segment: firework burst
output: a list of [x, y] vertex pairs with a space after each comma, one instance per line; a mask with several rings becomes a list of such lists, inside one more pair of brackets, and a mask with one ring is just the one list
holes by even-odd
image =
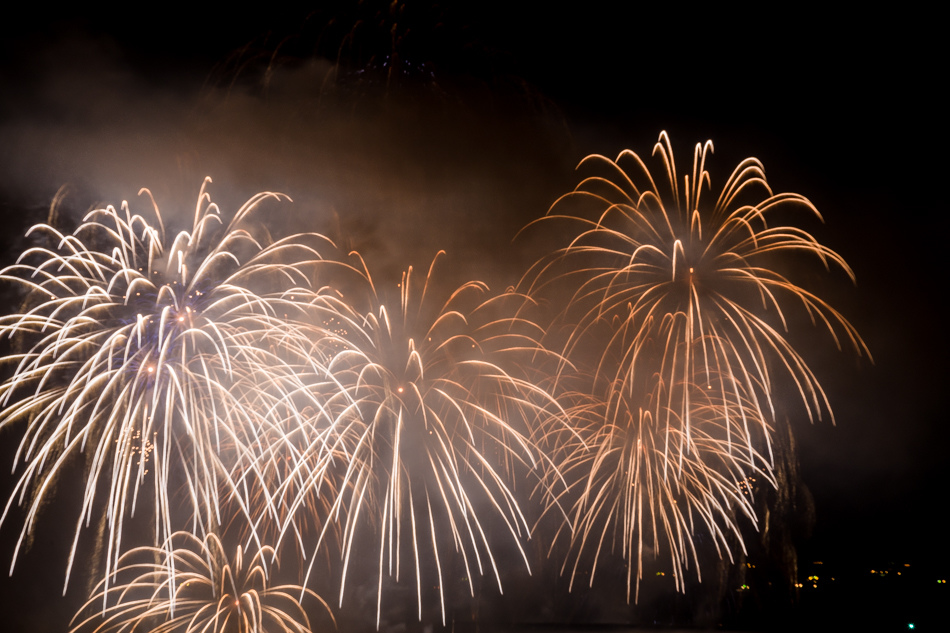
[[96, 592], [73, 621], [71, 632], [120, 633], [150, 632], [155, 633], [194, 633], [208, 631], [233, 631], [237, 633], [309, 633], [312, 627], [298, 595], [308, 595], [320, 603], [332, 619], [332, 614], [324, 601], [315, 593], [296, 585], [272, 586], [266, 558], [273, 558], [273, 551], [265, 545], [249, 557], [239, 545], [233, 557], [228, 556], [219, 538], [211, 533], [203, 539], [186, 532], [178, 532], [162, 547], [141, 547], [124, 554], [108, 581], [102, 581]]
[[309, 236], [268, 243], [266, 234], [255, 236], [247, 218], [265, 199], [281, 197], [267, 192], [250, 199], [226, 226], [204, 188], [200, 191], [191, 231], [181, 231], [169, 241], [156, 205], [153, 222], [131, 212], [127, 204], [91, 211], [71, 236], [46, 225], [35, 226], [29, 233], [44, 236], [50, 245], [30, 248], [0, 276], [26, 289], [21, 312], [0, 320], [0, 335], [10, 338], [19, 351], [5, 359], [14, 365], [11, 377], [0, 386], [0, 425], [26, 424], [16, 459], [26, 466], [1, 520], [16, 502], [28, 505], [17, 553], [60, 476], [79, 463], [86, 469], [85, 488], [66, 573], [67, 585], [81, 533], [102, 506], [107, 537], [106, 576], [122, 552], [123, 523], [144, 503], [150, 505], [154, 543], [168, 542], [180, 519], [173, 512], [183, 505], [196, 533], [214, 532], [222, 522], [220, 507], [226, 498], [248, 515], [247, 480], [264, 480], [257, 438], [298, 406], [300, 366], [311, 364], [310, 343], [294, 323], [310, 299], [304, 265], [320, 259]]
[[[572, 542], [578, 551], [592, 551], [594, 569], [601, 554], [621, 543], [621, 553], [640, 578], [644, 548], [666, 543], [680, 590], [684, 587], [682, 574], [690, 559], [698, 565], [692, 538], [698, 524], [706, 527], [721, 554], [730, 555], [725, 533], [741, 538], [734, 519], [736, 512], [754, 517], [750, 504], [736, 494], [736, 483], [755, 473], [770, 479], [771, 429], [776, 416], [775, 393], [781, 384], [793, 384], [811, 420], [831, 410], [818, 379], [786, 337], [793, 304], [829, 332], [839, 350], [845, 342], [862, 354], [868, 351], [851, 325], [832, 307], [775, 266], [800, 268], [807, 260], [854, 275], [842, 258], [802, 229], [782, 223], [790, 212], [821, 218], [813, 204], [798, 194], [773, 194], [758, 160], [747, 158], [737, 166], [716, 199], [707, 201], [712, 182], [706, 168], [712, 143], [696, 145], [691, 174], [679, 178], [668, 136], [663, 132], [653, 150], [663, 168], [656, 178], [637, 154], [624, 150], [615, 161], [599, 155], [586, 158], [580, 165], [604, 167], [608, 174], [584, 178], [575, 190], [559, 199], [540, 223], [574, 224], [571, 242], [534, 266], [525, 279], [529, 295], [563, 301], [565, 307], [551, 331], [553, 338], [561, 332], [565, 359], [590, 370], [587, 392], [596, 398], [572, 409], [578, 425], [596, 429], [589, 442], [596, 447], [592, 453], [567, 451], [576, 476]], [[559, 373], [563, 382], [573, 370], [565, 364]], [[633, 575], [628, 574], [628, 598]]]
[[[839, 255], [798, 227], [773, 223], [783, 211], [800, 212], [822, 219], [808, 199], [796, 194], [772, 194], [760, 162], [751, 157], [738, 164], [715, 202], [708, 205], [703, 194], [712, 185], [705, 164], [712, 151], [712, 142], [696, 145], [692, 173], [679, 182], [669, 138], [664, 131], [653, 150], [663, 165], [662, 189], [640, 157], [627, 149], [614, 162], [602, 156], [589, 156], [581, 164], [605, 165], [610, 175], [587, 177], [571, 192], [557, 201], [543, 221], [572, 221], [580, 228], [569, 245], [537, 264], [530, 274], [532, 293], [539, 293], [554, 280], [577, 287], [562, 316], [573, 325], [566, 347], [568, 357], [575, 357], [592, 337], [606, 337], [597, 375], [620, 384], [634, 381], [641, 365], [649, 375], [659, 366], [661, 378], [669, 384], [691, 380], [697, 372], [722, 377], [724, 390], [744, 390], [770, 418], [774, 414], [773, 377], [778, 367], [793, 380], [811, 419], [831, 410], [816, 377], [786, 338], [788, 303], [798, 304], [830, 333], [839, 349], [843, 339], [860, 352], [868, 351], [853, 327], [830, 305], [783, 274], [773, 265], [801, 264], [801, 256], [811, 256], [825, 268], [836, 266], [854, 280], [853, 272]], [[573, 213], [564, 207], [575, 202], [589, 205]]]
[[[697, 534], [704, 532], [720, 557], [731, 559], [733, 544], [744, 548], [738, 517], [744, 516], [755, 523], [756, 513], [750, 498], [742, 493], [742, 485], [750, 476], [774, 483], [769, 457], [751, 448], [738, 449], [736, 444], [762, 444], [760, 413], [751, 401], [723, 402], [719, 391], [690, 382], [673, 389], [691, 391], [689, 412], [657, 410], [652, 401], [669, 397], [662, 390], [634, 396], [622, 388], [613, 392], [608, 402], [585, 394], [571, 394], [565, 398], [574, 402], [567, 413], [580, 430], [584, 445], [577, 440], [563, 444], [562, 472], [573, 488], [563, 495], [573, 502], [568, 514], [573, 548], [562, 567], [562, 573], [569, 570], [571, 588], [580, 574], [589, 572], [589, 583], [593, 585], [598, 563], [608, 552], [620, 554], [626, 562], [626, 597], [637, 599], [646, 555], [667, 557], [676, 588], [684, 591], [686, 571], [693, 567], [701, 579]], [[750, 432], [759, 431], [757, 438], [748, 438]]]
[[545, 392], [518, 375], [511, 358], [545, 354], [527, 328], [518, 327], [517, 319], [499, 316], [499, 298], [484, 301], [485, 284], [470, 282], [445, 295], [434, 284], [435, 259], [427, 275], [420, 279], [410, 267], [399, 284], [398, 303], [388, 304], [365, 274], [374, 306], [365, 315], [342, 306], [327, 307], [337, 328], [326, 332], [317, 346], [333, 380], [314, 387], [324, 404], [324, 440], [314, 445], [325, 452], [327, 466], [313, 482], [318, 485], [333, 477], [339, 492], [331, 509], [341, 522], [342, 560], [341, 601], [356, 551], [364, 543], [375, 543], [379, 623], [386, 575], [397, 581], [408, 575], [415, 586], [419, 615], [422, 619], [423, 594], [435, 589], [445, 622], [447, 595], [455, 589], [452, 576], [465, 578], [468, 594], [475, 595], [474, 577], [490, 573], [501, 589], [500, 563], [494, 552], [495, 529], [528, 567], [528, 559], [521, 543], [530, 536], [516, 485], [519, 476], [547, 477], [549, 466], [535, 444], [538, 420], [549, 418], [556, 405]]

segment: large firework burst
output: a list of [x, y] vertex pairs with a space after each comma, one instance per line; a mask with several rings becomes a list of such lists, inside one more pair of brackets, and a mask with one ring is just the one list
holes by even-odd
[[535, 445], [538, 421], [549, 417], [556, 405], [546, 393], [519, 375], [512, 358], [546, 354], [529, 332], [498, 308], [504, 297], [485, 300], [485, 284], [469, 282], [446, 294], [433, 283], [435, 261], [421, 280], [410, 267], [399, 284], [398, 303], [387, 304], [385, 290], [377, 291], [367, 273], [373, 307], [364, 314], [340, 305], [327, 307], [327, 319], [337, 324], [335, 331], [325, 330], [317, 347], [331, 379], [314, 387], [323, 402], [324, 440], [313, 446], [325, 452], [327, 467], [312, 481], [321, 486], [331, 476], [338, 492], [332, 511], [341, 522], [343, 567], [340, 596], [341, 600], [358, 549], [374, 542], [378, 597], [377, 622], [381, 615], [384, 576], [398, 581], [408, 575], [414, 585], [421, 619], [424, 592], [436, 591], [445, 622], [447, 595], [454, 591], [453, 577], [464, 577], [468, 592], [474, 595], [473, 579], [483, 574], [493, 575], [501, 590], [501, 562], [496, 559], [493, 532], [500, 531], [507, 547], [529, 565], [522, 542], [529, 537], [528, 523], [522, 511], [516, 476], [548, 477], [550, 465]]
[[5, 359], [14, 364], [12, 375], [0, 387], [0, 425], [26, 424], [16, 459], [26, 465], [2, 519], [17, 500], [28, 507], [17, 553], [59, 477], [80, 464], [85, 470], [85, 488], [66, 574], [67, 583], [82, 530], [103, 507], [107, 573], [122, 551], [123, 524], [143, 502], [151, 506], [153, 544], [166, 542], [184, 519], [174, 514], [180, 506], [194, 533], [214, 532], [223, 521], [219, 511], [225, 498], [247, 515], [247, 481], [264, 478], [257, 438], [297, 409], [299, 365], [311, 363], [310, 343], [294, 323], [308, 301], [306, 264], [319, 258], [308, 236], [270, 243], [264, 231], [255, 232], [247, 218], [264, 199], [280, 197], [266, 192], [250, 199], [226, 225], [204, 188], [200, 192], [191, 230], [168, 236], [156, 205], [153, 222], [131, 212], [127, 204], [91, 211], [70, 236], [42, 224], [29, 231], [49, 242], [26, 250], [16, 264], [0, 271], [0, 278], [19, 284], [27, 292], [19, 313], [2, 318], [0, 331], [19, 351]]
[[98, 633], [192, 633], [218, 631], [233, 631], [237, 633], [310, 633], [311, 624], [298, 596], [309, 595], [326, 609], [331, 620], [332, 615], [323, 600], [313, 592], [296, 585], [273, 586], [267, 559], [273, 557], [273, 551], [267, 546], [258, 549], [249, 558], [240, 545], [233, 556], [228, 556], [219, 538], [212, 533], [202, 539], [188, 532], [179, 532], [172, 535], [163, 547], [141, 547], [124, 554], [109, 579], [101, 581], [96, 592], [73, 621], [72, 632], [94, 631]]
[[734, 519], [736, 512], [754, 516], [751, 507], [734, 489], [747, 476], [770, 473], [772, 425], [776, 416], [776, 392], [784, 383], [794, 386], [811, 420], [831, 410], [815, 375], [788, 339], [787, 331], [794, 305], [829, 332], [839, 349], [846, 342], [862, 354], [868, 351], [851, 325], [825, 301], [796, 282], [785, 270], [812, 262], [842, 270], [854, 280], [843, 258], [802, 229], [784, 223], [791, 212], [821, 218], [813, 204], [798, 194], [772, 194], [759, 161], [750, 157], [737, 166], [716, 199], [706, 201], [712, 183], [705, 166], [712, 149], [711, 142], [696, 145], [691, 174], [679, 177], [668, 137], [664, 131], [653, 148], [662, 168], [656, 177], [636, 153], [624, 150], [615, 161], [599, 155], [586, 158], [580, 165], [604, 167], [608, 174], [587, 177], [570, 193], [559, 199], [540, 222], [575, 226], [568, 244], [537, 263], [524, 279], [530, 295], [563, 301], [565, 307], [550, 333], [561, 337], [565, 358], [590, 372], [588, 391], [596, 400], [574, 409], [579, 422], [594, 420], [594, 453], [570, 453], [579, 474], [573, 520], [575, 548], [592, 551], [595, 568], [601, 552], [620, 544], [623, 557], [641, 573], [643, 549], [665, 541], [681, 589], [683, 566], [696, 558], [692, 540], [699, 521], [728, 556], [727, 532], [742, 540]]

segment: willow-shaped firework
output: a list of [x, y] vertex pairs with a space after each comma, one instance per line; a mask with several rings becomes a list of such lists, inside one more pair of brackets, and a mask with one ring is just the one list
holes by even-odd
[[[266, 234], [256, 237], [247, 219], [264, 199], [281, 197], [267, 192], [250, 199], [226, 226], [204, 188], [198, 198], [191, 232], [181, 231], [169, 241], [156, 205], [153, 223], [130, 212], [128, 204], [91, 211], [70, 236], [48, 225], [35, 226], [28, 234], [45, 237], [50, 245], [32, 247], [0, 275], [26, 289], [20, 313], [2, 318], [0, 331], [19, 351], [5, 359], [14, 364], [12, 376], [0, 386], [0, 425], [26, 424], [16, 459], [26, 466], [4, 512], [3, 521], [16, 501], [29, 507], [13, 562], [59, 476], [80, 465], [86, 469], [85, 489], [66, 572], [67, 585], [81, 533], [100, 507], [105, 509], [101, 530], [107, 534], [106, 578], [122, 552], [123, 524], [144, 501], [153, 521], [153, 544], [166, 542], [183, 521], [196, 533], [215, 532], [223, 520], [220, 511], [224, 499], [248, 517], [247, 482], [266, 478], [261, 462], [278, 452], [259, 450], [259, 437], [276, 424], [285, 424], [301, 399], [300, 366], [312, 364], [309, 339], [295, 323], [311, 299], [304, 286], [310, 278], [305, 265], [319, 259], [310, 235], [266, 244]], [[266, 504], [254, 512], [271, 512]]]
[[868, 352], [852, 326], [830, 305], [782, 272], [783, 267], [814, 263], [843, 270], [853, 281], [853, 274], [842, 258], [802, 229], [781, 223], [793, 212], [821, 219], [813, 204], [798, 194], [772, 194], [759, 161], [750, 157], [737, 166], [716, 199], [707, 202], [711, 181], [706, 165], [713, 143], [697, 144], [691, 174], [679, 178], [666, 132], [653, 148], [662, 168], [656, 178], [636, 153], [626, 150], [614, 162], [602, 156], [587, 157], [580, 165], [604, 167], [608, 174], [587, 177], [570, 193], [558, 199], [540, 223], [574, 226], [568, 244], [536, 263], [525, 278], [527, 293], [541, 300], [560, 301], [566, 306], [550, 329], [552, 339], [559, 338], [567, 361], [560, 373], [562, 383], [578, 366], [591, 376], [587, 390], [596, 401], [580, 405], [580, 420], [598, 426], [599, 448], [568, 457], [578, 475], [571, 538], [577, 550], [592, 550], [595, 569], [600, 553], [620, 539], [624, 558], [641, 573], [643, 548], [662, 540], [670, 551], [679, 589], [688, 557], [696, 560], [693, 540], [698, 516], [720, 549], [729, 549], [723, 532], [739, 535], [733, 516], [736, 509], [751, 516], [752, 507], [727, 488], [751, 474], [768, 474], [771, 457], [770, 429], [776, 418], [776, 389], [791, 384], [803, 402], [810, 419], [831, 411], [818, 379], [786, 336], [793, 305], [827, 330], [839, 348], [844, 341], [861, 353]]
[[332, 379], [314, 387], [324, 405], [323, 440], [313, 445], [325, 454], [327, 464], [312, 481], [321, 486], [331, 477], [338, 492], [331, 511], [340, 520], [343, 568], [339, 595], [342, 602], [356, 551], [374, 542], [379, 624], [386, 575], [398, 581], [409, 575], [415, 587], [420, 620], [425, 596], [435, 587], [444, 623], [448, 596], [454, 591], [453, 578], [465, 577], [469, 594], [475, 595], [474, 577], [493, 574], [501, 591], [501, 565], [493, 552], [498, 532], [528, 567], [523, 541], [530, 535], [516, 481], [529, 475], [545, 480], [551, 470], [532, 439], [545, 430], [536, 428], [536, 420], [554, 417], [550, 411], [557, 407], [548, 394], [520, 376], [515, 360], [545, 355], [528, 328], [521, 327], [499, 307], [505, 296], [484, 301], [485, 284], [470, 281], [448, 294], [437, 288], [434, 279], [435, 259], [427, 275], [419, 279], [411, 268], [403, 274], [395, 306], [380, 297], [366, 272], [374, 307], [365, 314], [329, 304], [324, 322], [334, 322], [335, 334], [326, 329], [317, 347]]
[[237, 633], [311, 633], [311, 624], [298, 596], [310, 596], [321, 604], [332, 620], [328, 606], [318, 595], [297, 585], [271, 586], [268, 558], [273, 558], [273, 551], [266, 545], [248, 557], [239, 545], [233, 557], [228, 556], [219, 538], [211, 533], [202, 540], [191, 533], [179, 532], [172, 535], [163, 547], [141, 547], [124, 554], [108, 580], [100, 583], [95, 594], [73, 619], [71, 633], [94, 631], [98, 633], [195, 633], [209, 631], [233, 631]]

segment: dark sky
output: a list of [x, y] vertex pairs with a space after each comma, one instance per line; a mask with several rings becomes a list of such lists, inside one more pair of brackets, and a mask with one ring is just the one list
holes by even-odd
[[[660, 130], [668, 130], [683, 166], [695, 141], [714, 140], [713, 177], [721, 182], [740, 159], [753, 154], [763, 161], [773, 189], [803, 193], [822, 211], [826, 224], [806, 227], [846, 258], [858, 277], [855, 288], [841, 274], [827, 282], [826, 293], [864, 337], [876, 361], [827, 350], [827, 339], [808, 352], [837, 414], [837, 425], [794, 420], [803, 477], [817, 503], [814, 535], [802, 548], [823, 557], [948, 561], [943, 473], [949, 431], [943, 393], [948, 355], [940, 311], [947, 285], [940, 260], [947, 234], [945, 98], [937, 90], [945, 81], [946, 46], [939, 43], [936, 16], [909, 12], [842, 14], [794, 9], [759, 12], [648, 8], [610, 3], [578, 4], [559, 14], [540, 2], [513, 10], [498, 2], [447, 3], [444, 8], [408, 3], [394, 20], [384, 3], [335, 3], [314, 11], [256, 7], [243, 14], [196, 9], [183, 13], [70, 12], [49, 16], [44, 6], [5, 30], [0, 48], [0, 209], [10, 226], [1, 243], [13, 250], [27, 224], [41, 219], [60, 186], [69, 185], [64, 213], [129, 198], [147, 185], [167, 215], [192, 207], [202, 176], [213, 176], [212, 196], [224, 206], [238, 204], [258, 190], [280, 190], [296, 200], [284, 213], [288, 226], [335, 232], [395, 276], [407, 265], [423, 266], [443, 247], [461, 276], [486, 278], [495, 288], [513, 283], [532, 255], [509, 245], [514, 233], [575, 183], [571, 169], [588, 152], [612, 156], [626, 147], [647, 155]], [[29, 585], [31, 571], [19, 568], [13, 581]], [[399, 62], [388, 61], [395, 32]], [[0, 439], [5, 447], [17, 441], [7, 432]], [[338, 59], [345, 72], [329, 75]]]

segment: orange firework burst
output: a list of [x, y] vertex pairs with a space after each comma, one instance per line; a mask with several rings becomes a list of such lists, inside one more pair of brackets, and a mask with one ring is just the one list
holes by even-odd
[[623, 151], [615, 161], [602, 156], [587, 157], [580, 165], [606, 168], [607, 174], [587, 177], [570, 193], [558, 199], [541, 222], [575, 226], [568, 244], [537, 263], [525, 278], [529, 294], [541, 298], [567, 288], [566, 305], [551, 333], [564, 332], [564, 357], [579, 367], [590, 367], [591, 389], [598, 402], [582, 406], [579, 420], [596, 419], [593, 455], [572, 457], [572, 464], [583, 464], [573, 518], [573, 540], [578, 550], [594, 550], [594, 567], [602, 549], [612, 547], [616, 532], [625, 560], [636, 561], [638, 579], [644, 543], [656, 544], [661, 533], [671, 554], [679, 588], [683, 588], [682, 569], [689, 558], [696, 560], [692, 541], [697, 518], [729, 554], [724, 531], [740, 536], [733, 517], [735, 510], [754, 517], [748, 502], [735, 494], [735, 483], [754, 473], [770, 474], [771, 428], [776, 416], [776, 391], [781, 384], [793, 384], [811, 420], [831, 410], [818, 379], [788, 339], [789, 311], [796, 305], [829, 332], [839, 349], [844, 342], [865, 355], [868, 350], [854, 329], [833, 307], [776, 267], [801, 264], [804, 259], [854, 275], [842, 258], [802, 229], [781, 222], [786, 211], [821, 218], [813, 204], [798, 194], [772, 194], [760, 162], [752, 157], [737, 165], [719, 195], [710, 201], [711, 179], [705, 165], [712, 151], [712, 142], [696, 145], [691, 174], [679, 177], [668, 137], [664, 131], [653, 149], [662, 169], [656, 178], [636, 152]]

